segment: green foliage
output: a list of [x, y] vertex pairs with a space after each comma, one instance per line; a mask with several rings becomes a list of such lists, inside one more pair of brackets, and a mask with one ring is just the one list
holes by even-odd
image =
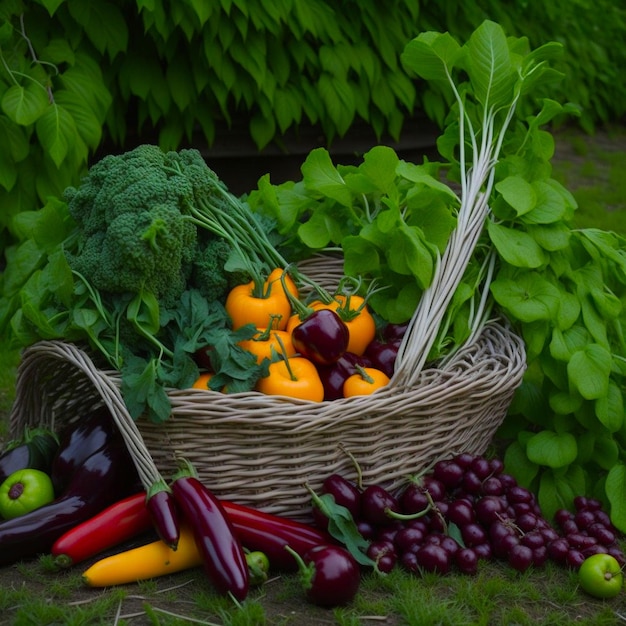
[[[548, 518], [560, 507], [571, 508], [575, 495], [587, 493], [610, 505], [614, 524], [626, 530], [626, 511], [622, 504], [626, 490], [626, 424], [624, 419], [626, 360], [624, 333], [626, 290], [626, 239], [616, 233], [574, 226], [577, 205], [574, 196], [552, 177], [553, 137], [543, 127], [573, 109], [546, 98], [531, 115], [524, 106], [514, 108], [518, 95], [541, 84], [542, 73], [553, 81], [556, 75], [549, 66], [560, 46], [549, 43], [531, 51], [527, 40], [506, 37], [500, 26], [485, 22], [462, 46], [448, 34], [425, 32], [407, 44], [403, 60], [426, 78], [450, 89], [452, 104], [438, 146], [444, 162], [419, 166], [400, 163], [390, 149], [378, 147], [367, 153], [359, 167], [333, 166], [323, 149], [312, 151], [302, 168], [303, 180], [271, 187], [265, 177], [250, 197], [252, 207], [271, 213], [288, 245], [316, 249], [343, 246], [347, 271], [375, 275], [387, 264], [391, 267], [394, 249], [403, 250], [402, 258], [412, 258], [396, 239], [404, 227], [396, 220], [399, 213], [411, 224], [411, 210], [421, 205], [432, 212], [431, 200], [462, 221], [453, 195], [442, 193], [433, 174], [440, 169], [461, 189], [462, 204], [478, 190], [489, 195], [490, 212], [466, 271], [447, 308], [432, 355], [461, 344], [483, 318], [474, 319], [480, 302], [506, 316], [526, 341], [528, 370], [500, 433], [507, 446], [505, 457], [507, 468], [522, 483], [535, 491]], [[392, 288], [377, 295], [394, 303], [396, 314], [403, 295]], [[352, 244], [359, 253], [359, 262], [349, 265]], [[483, 153], [494, 144], [497, 164]], [[421, 262], [421, 270], [428, 272], [428, 263]], [[433, 234], [420, 222], [421, 232]]]
[[59, 196], [64, 187], [76, 184], [103, 140], [121, 146], [149, 133], [164, 149], [176, 149], [188, 142], [213, 144], [218, 128], [229, 128], [237, 118], [246, 120], [250, 137], [259, 149], [306, 124], [318, 125], [328, 144], [347, 133], [359, 120], [371, 128], [377, 137], [400, 138], [404, 121], [420, 110], [442, 125], [449, 102], [438, 85], [415, 81], [404, 69], [400, 57], [405, 44], [421, 30], [441, 30], [463, 39], [486, 17], [502, 24], [511, 35], [527, 36], [534, 47], [555, 39], [564, 44], [566, 53], [559, 67], [566, 79], [557, 93], [551, 85], [544, 86], [553, 97], [577, 103], [582, 108], [581, 123], [589, 130], [595, 122], [621, 118], [626, 100], [620, 72], [626, 61], [623, 47], [612, 43], [620, 40], [626, 21], [624, 9], [609, 0], [541, 3], [518, 0], [504, 5], [496, 0], [421, 4], [412, 0], [386, 3], [369, 0], [336, 4], [327, 0], [264, 2], [231, 1], [166, 3], [162, 0], [101, 0], [80, 3], [75, 0], [8, 0], [0, 10], [0, 140], [6, 148], [0, 156], [0, 252], [16, 238], [11, 218], [21, 211], [39, 208], [49, 195]]
[[[90, 168], [79, 187], [66, 189], [67, 203], [51, 197], [41, 210], [23, 212], [15, 218], [23, 242], [8, 249], [8, 270], [0, 305], [0, 335], [8, 346], [25, 347], [41, 339], [58, 339], [88, 345], [98, 358], [121, 373], [123, 397], [133, 418], [145, 413], [158, 422], [169, 418], [171, 406], [165, 389], [190, 387], [200, 374], [193, 354], [208, 345], [216, 348], [212, 363], [216, 377], [233, 392], [250, 390], [264, 370], [236, 342], [250, 338], [256, 330], [248, 326], [231, 334], [229, 318], [223, 306], [231, 275], [225, 266], [260, 268], [271, 247], [247, 207], [230, 195], [196, 150], [164, 151], [155, 146], [141, 145], [125, 154], [107, 156]], [[207, 255], [218, 251], [220, 261], [209, 263]], [[255, 241], [267, 246], [259, 255]], [[195, 286], [191, 278], [207, 281]]]
[[[526, 342], [528, 370], [501, 432], [510, 441], [505, 457], [508, 470], [537, 494], [545, 515], [551, 517], [558, 508], [571, 508], [576, 494], [588, 493], [611, 505], [612, 520], [619, 529], [626, 529], [626, 517], [621, 503], [626, 487], [626, 460], [624, 410], [626, 347], [623, 331], [626, 296], [626, 239], [616, 233], [573, 227], [576, 204], [573, 195], [553, 178], [550, 162], [554, 152], [554, 140], [541, 126], [569, 109], [547, 98], [538, 113], [530, 115], [523, 108], [503, 139], [492, 188], [486, 186], [492, 212], [483, 235], [498, 255], [490, 292], [496, 306], [514, 325]], [[433, 80], [450, 77], [451, 87], [460, 96], [451, 110], [439, 147], [451, 162], [450, 175], [466, 186], [464, 152], [473, 170], [479, 168], [483, 142], [499, 141], [498, 134], [477, 117], [486, 96], [501, 107], [518, 94], [538, 86], [539, 71], [554, 54], [552, 43], [528, 52], [527, 42], [509, 37], [504, 44], [499, 26], [488, 28], [480, 25], [461, 49], [447, 34], [424, 33], [406, 46], [407, 63], [428, 60], [424, 77]], [[507, 92], [507, 59], [530, 81], [520, 89]], [[458, 138], [461, 123], [475, 130]], [[481, 266], [482, 258], [472, 258], [470, 265]], [[475, 52], [469, 57], [463, 55], [470, 45]]]

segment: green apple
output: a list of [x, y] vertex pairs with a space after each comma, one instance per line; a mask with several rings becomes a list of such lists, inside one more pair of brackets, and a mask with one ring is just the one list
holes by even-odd
[[612, 598], [618, 595], [622, 589], [623, 585], [623, 574], [619, 562], [611, 555], [602, 553], [590, 556], [584, 560], [579, 570], [579, 580], [581, 588], [591, 595], [598, 598]]
[[23, 515], [52, 501], [55, 496], [51, 478], [45, 472], [35, 469], [21, 469], [8, 476], [0, 486], [0, 516], [5, 519], [11, 519]]

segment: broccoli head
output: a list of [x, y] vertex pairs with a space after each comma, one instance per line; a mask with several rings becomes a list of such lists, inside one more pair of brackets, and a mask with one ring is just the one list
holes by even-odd
[[197, 228], [174, 207], [166, 204], [158, 204], [142, 211], [123, 213], [112, 220], [105, 231], [100, 231], [85, 240], [82, 248], [76, 254], [69, 252], [67, 256], [71, 267], [87, 278], [97, 290], [110, 293], [136, 293], [143, 289], [151, 291], [166, 304], [174, 303], [186, 288], [196, 250]]
[[[81, 274], [99, 291], [107, 293], [136, 293], [143, 289], [151, 290], [166, 306], [177, 300], [186, 288], [198, 253], [198, 226], [189, 215], [188, 208], [194, 201], [194, 185], [202, 179], [201, 172], [203, 166], [205, 177], [210, 170], [197, 150], [163, 152], [158, 146], [145, 144], [123, 154], [106, 156], [91, 167], [79, 186], [67, 188], [64, 195], [70, 213], [76, 222], [78, 235], [65, 251], [72, 269]], [[214, 267], [214, 274], [198, 271], [218, 283], [226, 278], [223, 265]], [[215, 290], [212, 281], [205, 291], [211, 293]]]
[[212, 238], [204, 245], [199, 246], [193, 264], [191, 279], [194, 285], [196, 285], [202, 296], [209, 301], [218, 300], [223, 300], [226, 296], [230, 286], [229, 279], [223, 268], [231, 252], [231, 247], [226, 241], [216, 238]]

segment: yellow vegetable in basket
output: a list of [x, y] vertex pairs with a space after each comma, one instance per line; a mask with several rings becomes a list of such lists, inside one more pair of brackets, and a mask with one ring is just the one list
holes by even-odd
[[344, 397], [350, 397], [364, 395], [368, 395], [385, 386], [390, 382], [390, 378], [385, 373], [378, 369], [370, 367], [363, 367], [356, 365], [357, 372], [348, 377], [344, 382], [343, 389], [343, 393]]
[[296, 356], [297, 357], [286, 358], [270, 364], [268, 376], [260, 379], [256, 386], [257, 391], [271, 395], [281, 395], [318, 402], [322, 401], [324, 397], [324, 388], [316, 367], [312, 362], [305, 358]]

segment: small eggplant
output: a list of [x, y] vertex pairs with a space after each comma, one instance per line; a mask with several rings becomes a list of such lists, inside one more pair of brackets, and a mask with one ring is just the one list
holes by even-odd
[[247, 595], [249, 587], [249, 571], [242, 545], [221, 503], [198, 479], [191, 465], [187, 464], [175, 476], [171, 484], [171, 488], [182, 515], [183, 521], [189, 525], [193, 533], [197, 548], [201, 556], [206, 574], [218, 592], [232, 595], [236, 600], [243, 601]]
[[385, 342], [374, 338], [370, 343], [366, 349], [365, 354], [371, 361], [372, 366], [384, 372], [387, 376], [391, 378], [395, 369], [395, 364], [401, 341], [399, 340]]
[[90, 455], [74, 473], [73, 478], [65, 492], [54, 501], [35, 510], [13, 519], [0, 522], [0, 566], [8, 564], [49, 551], [56, 540], [71, 528], [97, 514], [122, 495], [126, 495], [126, 491], [133, 482], [127, 479], [136, 469], [121, 438], [117, 438]]
[[44, 428], [36, 428], [32, 430], [27, 430], [21, 440], [9, 444], [0, 456], [0, 483], [16, 471], [23, 469], [36, 469], [46, 473], [50, 473], [52, 461], [59, 447], [59, 441], [53, 432]]
[[101, 407], [77, 423], [70, 424], [62, 434], [58, 451], [53, 460], [50, 473], [56, 494], [63, 493], [72, 480], [76, 472], [91, 455], [109, 444], [117, 433], [117, 429], [110, 413], [106, 407]]
[[313, 312], [292, 330], [292, 343], [297, 352], [317, 365], [329, 365], [336, 362], [347, 350], [349, 338], [349, 332], [346, 325], [335, 312], [329, 309], [321, 309]]
[[366, 356], [360, 356], [351, 352], [346, 352], [334, 363], [325, 367], [319, 366], [318, 370], [324, 389], [324, 400], [334, 400], [343, 397], [343, 386], [348, 377], [357, 372], [356, 364], [365, 367], [372, 367], [371, 360]]
[[360, 569], [357, 562], [347, 549], [334, 545], [321, 545], [313, 548], [302, 557], [294, 554], [299, 566], [300, 578], [307, 600], [316, 605], [329, 608], [344, 605], [352, 601], [357, 594], [360, 584]]
[[169, 547], [173, 550], [177, 549], [180, 534], [179, 513], [176, 501], [170, 488], [162, 479], [151, 486], [146, 496], [146, 506], [155, 529], [160, 539]]

